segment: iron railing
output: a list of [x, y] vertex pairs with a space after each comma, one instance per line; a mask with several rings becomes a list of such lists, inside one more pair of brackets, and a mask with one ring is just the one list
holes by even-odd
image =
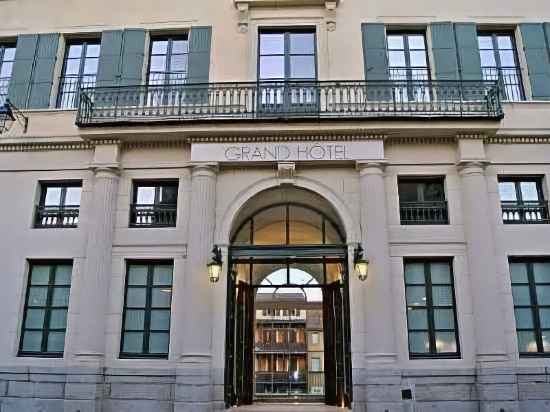
[[86, 74], [84, 75], [65, 75], [60, 78], [59, 89], [56, 107], [62, 109], [73, 109], [79, 107], [80, 91], [84, 88], [94, 87], [96, 83], [96, 74]]
[[133, 204], [130, 207], [131, 210], [130, 215], [130, 227], [176, 227], [177, 211], [177, 204], [159, 204], [155, 205]]
[[402, 225], [424, 225], [445, 224], [449, 224], [448, 215], [447, 201], [431, 201], [433, 202], [424, 201], [422, 202], [400, 202], [400, 219]]
[[522, 101], [526, 99], [522, 80], [521, 69], [517, 67], [483, 67], [482, 70], [484, 80], [489, 81], [497, 81], [501, 95], [501, 99], [505, 101]]
[[36, 209], [35, 220], [35, 228], [74, 228], [78, 226], [80, 206], [48, 206], [38, 205]]
[[0, 77], [0, 106], [4, 105], [8, 96], [8, 91], [10, 80], [11, 77]]
[[525, 201], [521, 202], [511, 201], [501, 201], [503, 221], [506, 224], [546, 224], [550, 223], [548, 205], [548, 203], [543, 201]]
[[503, 113], [496, 82], [475, 81], [339, 81], [225, 83], [127, 86], [82, 88], [76, 124], [81, 127], [107, 124], [219, 120], [276, 119], [355, 119], [378, 118], [477, 118], [500, 119]]
[[267, 352], [296, 353], [307, 353], [307, 346], [305, 343], [289, 342], [279, 342], [281, 343], [273, 342], [264, 342], [260, 341], [255, 343], [255, 349], [256, 353]]

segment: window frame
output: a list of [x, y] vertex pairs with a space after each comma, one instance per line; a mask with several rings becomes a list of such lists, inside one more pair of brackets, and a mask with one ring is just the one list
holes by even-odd
[[[425, 81], [429, 81], [432, 79], [431, 66], [428, 44], [427, 34], [426, 30], [395, 30], [387, 29], [385, 38], [386, 42], [386, 57], [388, 64], [388, 68], [390, 72], [390, 81], [391, 79], [391, 69], [406, 70], [406, 81], [410, 82], [419, 81], [419, 79], [414, 79], [412, 74], [414, 70], [426, 69], [426, 77]], [[422, 36], [424, 41], [424, 50], [426, 58], [426, 67], [418, 66], [412, 66], [411, 63], [410, 48], [408, 38], [411, 36]], [[402, 50], [405, 58], [405, 66], [390, 66], [390, 62], [389, 53], [391, 51], [397, 51]], [[388, 39], [389, 36], [403, 36], [403, 49], [390, 49]], [[414, 51], [419, 49], [411, 49]]]
[[[149, 52], [146, 76], [147, 85], [154, 86], [181, 84], [186, 84], [189, 77], [189, 65], [190, 45], [189, 34], [187, 31], [186, 33], [151, 35], [149, 45]], [[185, 78], [181, 78], [181, 82], [173, 83], [171, 79], [165, 74], [177, 73], [181, 72], [171, 72], [173, 41], [180, 41], [183, 40], [187, 42], [187, 53], [178, 53], [175, 55], [187, 55], [187, 66], [185, 72]], [[167, 41], [167, 46], [166, 53], [161, 55], [165, 57], [164, 71], [151, 71], [151, 64], [153, 56], [159, 56], [162, 54], [153, 54], [153, 44], [157, 41]], [[155, 74], [164, 73], [165, 77], [162, 83], [151, 83], [151, 73]]]
[[518, 338], [518, 332], [524, 331], [533, 332], [537, 343], [537, 352], [520, 352], [518, 343], [518, 354], [520, 358], [550, 358], [550, 350], [544, 351], [542, 336], [544, 330], [550, 332], [550, 328], [542, 328], [540, 320], [540, 308], [550, 309], [550, 305], [538, 305], [537, 285], [550, 286], [550, 283], [544, 282], [539, 283], [535, 282], [533, 266], [534, 263], [550, 263], [550, 256], [510, 256], [508, 260], [509, 264], [510, 284], [512, 289], [514, 284], [526, 286], [526, 283], [514, 283], [511, 278], [511, 264], [516, 263], [525, 264], [527, 273], [528, 285], [529, 291], [530, 305], [516, 305], [513, 301], [514, 318], [515, 319], [515, 309], [530, 309], [533, 317], [533, 329], [521, 328], [517, 328], [517, 321], [515, 321], [516, 339]]
[[[48, 334], [51, 331], [59, 332], [64, 331], [66, 340], [67, 334], [67, 329], [72, 283], [72, 276], [74, 268], [74, 261], [70, 259], [52, 259], [48, 260], [38, 259], [28, 260], [28, 270], [22, 321], [19, 336], [18, 357], [55, 358], [64, 358], [65, 350], [61, 352], [57, 351], [47, 351]], [[49, 278], [47, 286], [46, 303], [44, 306], [39, 306], [29, 305], [29, 298], [33, 268], [41, 265], [50, 266]], [[41, 331], [42, 335], [41, 348], [41, 352], [27, 351], [23, 350], [24, 337], [26, 330], [35, 331]], [[44, 309], [43, 328], [39, 329], [35, 328], [25, 328], [29, 309]], [[64, 328], [50, 328], [49, 324], [51, 317], [51, 311], [65, 309], [67, 312], [67, 322]], [[71, 282], [67, 285], [56, 285], [55, 282], [56, 271], [58, 266], [66, 266], [71, 265]], [[69, 289], [69, 302], [67, 306], [52, 306], [53, 292], [57, 288]]]
[[[126, 270], [124, 288], [124, 294], [122, 320], [120, 331], [120, 336], [119, 359], [169, 359], [171, 340], [172, 312], [174, 281], [174, 259], [142, 260], [130, 259], [125, 261]], [[142, 330], [125, 329], [126, 316], [128, 310], [137, 309], [132, 307], [128, 308], [127, 304], [128, 290], [133, 287], [136, 288], [141, 288], [146, 290], [144, 313], [144, 326]], [[170, 298], [170, 307], [161, 309], [170, 313], [169, 325], [167, 330], [152, 330], [150, 325], [152, 310], [158, 310], [160, 308], [152, 309], [152, 293], [153, 289], [165, 289], [171, 287]], [[138, 332], [143, 333], [142, 349], [142, 353], [123, 352], [125, 332]], [[168, 333], [168, 352], [164, 353], [155, 353], [145, 352], [149, 349], [151, 333], [155, 332], [164, 333]], [[172, 265], [172, 281], [171, 285], [164, 284], [158, 285], [153, 285], [154, 271], [155, 265]], [[145, 286], [141, 285], [129, 285], [130, 265], [143, 265], [147, 266], [147, 282]]]
[[[446, 186], [446, 175], [397, 175], [397, 188], [399, 208], [400, 225], [405, 226], [430, 225], [449, 225], [450, 223], [449, 209]], [[414, 220], [403, 220], [403, 207], [408, 204], [416, 205], [419, 206], [423, 204], [429, 205], [441, 202], [441, 208], [439, 214], [444, 214], [445, 218], [441, 218], [439, 222], [434, 219]], [[405, 183], [415, 184], [418, 200], [412, 201], [403, 201], [400, 191], [400, 186]], [[443, 199], [434, 201], [425, 200], [425, 195], [427, 184], [440, 184], [442, 189]]]
[[[79, 97], [79, 91], [82, 86], [84, 76], [85, 77], [92, 76], [92, 74], [84, 74], [84, 70], [86, 65], [87, 53], [88, 46], [99, 46], [99, 54], [97, 58], [98, 62], [98, 69], [93, 76], [95, 76], [94, 85], [96, 83], [99, 70], [99, 63], [101, 56], [101, 39], [97, 38], [81, 38], [79, 39], [69, 39], [66, 43], [63, 58], [63, 62], [60, 80], [58, 88], [55, 107], [58, 109], [67, 110], [75, 109], [78, 105]], [[77, 75], [68, 75], [66, 73], [69, 57], [70, 47], [76, 45], [82, 45], [82, 49], [79, 59], [79, 69]], [[64, 79], [68, 76], [76, 77], [76, 87], [74, 91], [63, 93]], [[75, 95], [74, 96], [72, 101], [73, 105], [63, 106], [63, 96], [69, 94]]]
[[[78, 223], [74, 224], [60, 225], [56, 225], [40, 224], [39, 221], [40, 216], [39, 209], [47, 207], [58, 207], [60, 216], [66, 208], [77, 209], [78, 213], [77, 217], [80, 218], [80, 210], [82, 202], [82, 196], [83, 180], [63, 180], [57, 181], [39, 181], [39, 193], [38, 202], [35, 206], [34, 210], [33, 229], [58, 229], [60, 228], [65, 229], [78, 228]], [[60, 200], [59, 204], [55, 205], [46, 206], [45, 201], [48, 188], [61, 188]], [[67, 205], [66, 203], [67, 188], [81, 188], [81, 197], [78, 205]]]
[[[8, 97], [9, 86], [13, 75], [13, 70], [15, 63], [15, 57], [17, 49], [17, 42], [0, 42], [0, 74], [2, 69], [2, 68], [5, 63], [12, 63], [12, 70], [9, 77], [0, 77], [0, 82], [6, 82], [6, 92], [4, 96], [1, 92], [0, 94], [0, 105], [3, 105]], [[5, 61], [4, 60], [6, 49], [15, 49], [13, 60]]]
[[[132, 202], [130, 206], [129, 227], [132, 228], [162, 228], [177, 227], [177, 219], [179, 196], [179, 179], [138, 179], [132, 181]], [[136, 206], [150, 207], [154, 209], [159, 207], [162, 205], [169, 205], [175, 207], [174, 225], [158, 224], [140, 224], [134, 221], [135, 209]], [[151, 205], [137, 203], [138, 195], [140, 187], [155, 187], [154, 201]], [[161, 191], [163, 187], [176, 187], [176, 203], [160, 203], [159, 200]]]
[[[414, 308], [425, 309], [427, 317], [427, 330], [423, 329], [411, 329], [409, 325], [408, 312], [409, 306], [406, 300], [405, 301], [407, 332], [407, 347], [410, 360], [423, 359], [462, 359], [459, 328], [455, 285], [454, 272], [454, 257], [403, 257], [403, 276], [405, 288], [405, 299], [408, 286], [420, 286], [420, 284], [408, 284], [406, 278], [406, 265], [410, 263], [422, 263], [424, 266], [424, 281], [423, 285], [426, 291], [426, 305], [420, 306], [414, 306]], [[446, 306], [433, 306], [433, 296], [431, 274], [430, 263], [445, 263], [449, 265], [450, 279], [450, 284], [445, 284], [435, 283], [435, 286], [450, 286], [451, 290], [453, 303], [452, 307], [454, 324], [454, 329], [435, 329], [434, 309], [450, 309]], [[410, 331], [415, 332], [424, 332], [428, 333], [430, 348], [429, 352], [423, 353], [419, 353], [411, 352], [409, 340]], [[454, 332], [456, 344], [456, 352], [448, 352], [438, 353], [436, 346], [436, 332]]]
[[[501, 210], [501, 214], [504, 215], [504, 207], [508, 203], [511, 207], [515, 206], [519, 207], [526, 206], [539, 206], [543, 209], [546, 208], [546, 219], [532, 220], [528, 220], [522, 217], [518, 220], [514, 219], [505, 220], [503, 215], [501, 218], [504, 225], [508, 225], [519, 224], [517, 225], [530, 224], [546, 224], [550, 223], [548, 217], [548, 203], [545, 197], [544, 188], [544, 175], [498, 175], [497, 180], [499, 192], [499, 201]], [[521, 190], [521, 183], [530, 182], [535, 183], [538, 197], [538, 201], [523, 200], [523, 194]], [[516, 196], [516, 201], [503, 200], [501, 197], [500, 188], [500, 183], [513, 183]]]

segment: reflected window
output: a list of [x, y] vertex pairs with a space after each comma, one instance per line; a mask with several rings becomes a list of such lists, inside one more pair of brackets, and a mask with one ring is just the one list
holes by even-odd
[[483, 32], [478, 34], [478, 43], [479, 47], [483, 79], [489, 81], [494, 81], [498, 82], [503, 98], [510, 101], [518, 101], [525, 100], [521, 71], [513, 33], [499, 33]]
[[499, 179], [499, 192], [502, 210], [503, 222], [509, 224], [549, 223], [548, 214], [548, 205], [544, 197], [541, 177], [518, 176], [512, 177], [501, 176]]
[[56, 357], [63, 357], [64, 349], [72, 271], [72, 261], [56, 262], [42, 262], [36, 261], [30, 263], [30, 269], [25, 303], [23, 323], [20, 342], [19, 356]]
[[517, 334], [518, 350], [521, 356], [550, 354], [550, 261], [546, 259], [531, 259], [511, 258], [510, 263], [510, 270]]
[[178, 181], [139, 181], [134, 183], [133, 200], [131, 207], [130, 225], [133, 227], [172, 227], [176, 226], [177, 217]]
[[12, 75], [15, 58], [16, 47], [12, 44], [0, 44], [0, 106], [4, 105], [6, 99], [8, 95], [9, 84]]
[[460, 358], [454, 289], [451, 261], [447, 260], [405, 260], [405, 275], [406, 297], [408, 329], [409, 353], [411, 358], [435, 357]]
[[143, 262], [129, 262], [127, 268], [120, 356], [122, 358], [148, 357], [157, 358], [168, 358], [170, 331], [170, 321], [173, 277], [173, 261]]
[[80, 205], [82, 189], [82, 181], [69, 182], [44, 182], [40, 184], [41, 192], [39, 202], [36, 209], [35, 220], [35, 228], [73, 228], [78, 226]]
[[90, 40], [88, 41], [71, 41], [67, 44], [63, 67], [63, 71], [60, 83], [57, 101], [57, 108], [68, 109], [78, 107], [78, 99], [81, 88], [94, 87], [96, 83], [101, 46], [99, 40]]

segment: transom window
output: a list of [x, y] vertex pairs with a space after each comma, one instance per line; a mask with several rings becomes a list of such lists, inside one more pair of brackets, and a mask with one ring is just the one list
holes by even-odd
[[151, 42], [148, 82], [151, 85], [163, 85], [184, 84], [188, 76], [188, 62], [189, 46], [187, 34], [176, 36], [170, 36], [153, 38]]
[[502, 210], [503, 222], [508, 224], [535, 223], [549, 223], [548, 214], [548, 205], [544, 197], [544, 193], [542, 187], [542, 178], [534, 176], [504, 176], [499, 178], [499, 191]]
[[460, 357], [453, 274], [450, 260], [439, 260], [435, 259], [423, 260], [405, 260], [405, 277], [407, 312], [409, 347], [410, 358], [433, 357], [447, 357], [456, 358]]
[[511, 258], [510, 263], [510, 268], [517, 334], [519, 354], [524, 356], [542, 354], [550, 355], [550, 261], [546, 259], [533, 259]]
[[160, 261], [158, 262], [129, 262], [127, 268], [125, 301], [124, 302], [123, 323], [120, 356], [121, 358], [142, 357], [168, 358], [172, 291], [173, 261]]
[[513, 33], [494, 33], [484, 32], [478, 34], [478, 42], [479, 46], [483, 78], [485, 80], [498, 82], [504, 99], [514, 101], [525, 100], [525, 96], [523, 87], [520, 67]]
[[11, 78], [15, 56], [16, 48], [14, 45], [6, 44], [0, 44], [0, 106], [4, 104], [8, 94], [9, 83]]
[[445, 196], [444, 177], [400, 177], [398, 180], [398, 186], [400, 209], [401, 224], [405, 225], [412, 224], [449, 224], [448, 215], [447, 204]]
[[36, 208], [35, 227], [40, 228], [51, 228], [78, 227], [79, 215], [82, 187], [82, 181], [70, 181], [68, 182], [49, 182], [41, 183], [41, 191], [39, 203]]
[[25, 304], [19, 352], [19, 356], [32, 356], [63, 357], [64, 348], [72, 270], [72, 261], [44, 262], [36, 261], [30, 263], [30, 269]]
[[78, 104], [78, 99], [80, 88], [89, 87], [94, 87], [96, 82], [100, 52], [101, 46], [99, 40], [90, 40], [84, 41], [80, 40], [78, 41], [70, 41], [66, 48], [62, 76], [60, 82], [59, 91], [57, 101], [57, 107], [65, 109], [75, 108]]
[[139, 181], [134, 183], [133, 200], [131, 207], [130, 225], [134, 227], [176, 227], [177, 213], [178, 181], [169, 180], [171, 181]]

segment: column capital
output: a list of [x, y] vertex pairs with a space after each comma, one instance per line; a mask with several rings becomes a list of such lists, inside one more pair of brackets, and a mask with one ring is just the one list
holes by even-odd
[[459, 174], [463, 175], [474, 174], [484, 174], [485, 168], [491, 163], [487, 160], [483, 159], [460, 159], [456, 164]]
[[90, 170], [93, 171], [96, 177], [107, 177], [114, 178], [120, 176], [121, 168], [119, 163], [92, 163], [89, 167]]
[[190, 163], [191, 168], [191, 172], [192, 176], [212, 176], [210, 177], [216, 176], [219, 171], [219, 164], [216, 162], [209, 162], [205, 163]]
[[384, 174], [386, 168], [388, 164], [388, 161], [384, 159], [378, 160], [361, 160], [356, 162], [356, 169], [360, 171], [360, 175], [377, 174]]

